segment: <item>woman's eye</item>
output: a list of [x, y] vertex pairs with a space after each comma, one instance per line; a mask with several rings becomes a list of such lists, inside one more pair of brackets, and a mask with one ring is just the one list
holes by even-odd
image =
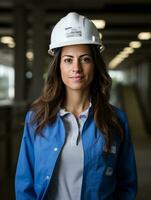
[[90, 57], [83, 57], [81, 60], [82, 63], [91, 63], [92, 62], [92, 58]]
[[64, 62], [68, 64], [72, 63], [72, 59], [71, 58], [67, 58], [63, 60], [65, 61]]

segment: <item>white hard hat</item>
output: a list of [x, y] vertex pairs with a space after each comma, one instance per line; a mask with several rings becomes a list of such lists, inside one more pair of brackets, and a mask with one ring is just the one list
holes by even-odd
[[49, 48], [48, 52], [51, 54], [53, 54], [53, 50], [57, 48], [70, 45], [83, 44], [95, 44], [100, 46], [100, 49], [102, 49], [103, 45], [102, 45], [98, 30], [91, 20], [90, 20], [84, 16], [77, 14], [79, 13], [71, 12], [60, 20], [54, 27], [52, 31]]

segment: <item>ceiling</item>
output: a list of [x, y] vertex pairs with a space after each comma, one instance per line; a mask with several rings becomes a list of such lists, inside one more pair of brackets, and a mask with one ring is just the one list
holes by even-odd
[[[38, 5], [42, 6], [45, 10], [46, 37], [48, 37], [50, 33], [50, 27], [54, 25], [61, 17], [67, 14], [67, 12], [73, 11], [77, 11], [81, 14], [85, 15], [91, 19], [104, 19], [106, 23], [105, 29], [99, 30], [103, 36], [102, 40], [105, 48], [103, 55], [107, 64], [121, 51], [126, 47], [128, 47], [130, 42], [135, 40], [139, 40], [137, 36], [139, 32], [151, 32], [151, 0], [105, 0], [92, 0], [82, 0], [42, 0], [44, 1], [36, 0], [0, 0], [0, 37], [6, 35], [14, 36], [13, 17], [16, 5], [22, 5], [26, 8], [27, 12], [28, 30], [29, 36], [32, 31], [32, 12], [34, 8]], [[151, 40], [142, 40], [142, 45], [139, 49], [135, 49], [134, 53], [132, 54], [117, 66], [122, 69], [123, 67], [132, 66], [147, 59], [150, 59], [151, 44]], [[8, 52], [12, 52], [12, 49], [6, 49], [4, 45], [0, 44], [0, 60], [4, 62], [10, 62], [12, 57], [8, 57]]]

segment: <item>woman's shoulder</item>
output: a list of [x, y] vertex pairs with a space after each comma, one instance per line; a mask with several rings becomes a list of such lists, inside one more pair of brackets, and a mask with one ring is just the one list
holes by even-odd
[[32, 110], [28, 110], [25, 115], [25, 120], [28, 124], [29, 123], [32, 121], [35, 114], [36, 113]]
[[30, 127], [34, 129], [36, 129], [37, 125], [37, 123], [35, 119], [35, 111], [31, 110], [28, 110], [25, 115], [25, 124], [26, 124]]

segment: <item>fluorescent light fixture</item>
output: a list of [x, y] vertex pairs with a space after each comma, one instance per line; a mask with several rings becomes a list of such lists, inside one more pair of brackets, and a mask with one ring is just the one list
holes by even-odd
[[1, 43], [6, 44], [13, 43], [14, 41], [14, 39], [10, 36], [4, 36], [0, 38]]
[[151, 38], [151, 32], [141, 32], [138, 34], [138, 38], [141, 40], [150, 40]]
[[102, 37], [102, 33], [99, 33], [100, 39], [102, 39], [103, 35]]
[[15, 43], [13, 41], [12, 43], [8, 43], [8, 47], [10, 48], [14, 48], [15, 47]]
[[139, 41], [133, 41], [129, 43], [129, 46], [133, 48], [140, 48], [141, 46], [141, 42]]
[[119, 65], [124, 59], [117, 56], [111, 60], [109, 64], [109, 68], [112, 69], [116, 68], [118, 64]]
[[109, 64], [109, 68], [112, 69], [116, 68], [123, 60], [129, 56], [129, 54], [133, 53], [134, 51], [135, 50], [131, 47], [126, 47], [122, 50], [124, 51], [122, 51], [118, 54], [111, 60]]
[[125, 47], [123, 51], [128, 54], [130, 54], [134, 52], [134, 49], [131, 47]]
[[15, 43], [13, 37], [9, 36], [4, 36], [0, 38], [0, 42], [4, 44], [7, 44], [9, 48], [14, 48], [15, 47]]
[[105, 20], [92, 20], [92, 21], [98, 29], [104, 29], [105, 28], [105, 24], [106, 24]]
[[124, 52], [121, 52], [117, 55], [120, 57], [125, 59], [126, 58], [130, 55]]

